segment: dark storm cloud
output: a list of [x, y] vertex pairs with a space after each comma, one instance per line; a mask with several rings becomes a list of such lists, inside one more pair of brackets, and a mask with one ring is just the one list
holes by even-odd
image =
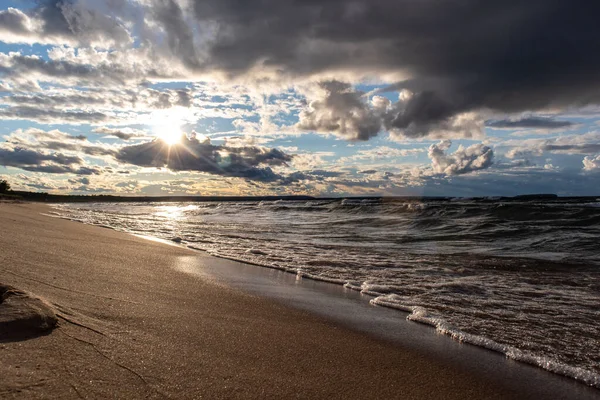
[[43, 24], [43, 33], [51, 35], [65, 36], [69, 36], [73, 34], [64, 12], [64, 7], [69, 5], [70, 3], [74, 3], [73, 1], [55, 0], [41, 0], [37, 8], [33, 10], [32, 15], [39, 18]]
[[0, 147], [0, 165], [19, 168], [28, 171], [61, 174], [66, 173], [71, 173], [81, 175], [99, 174], [100, 170], [95, 167], [88, 167], [81, 165], [85, 162], [78, 156], [69, 156], [58, 153], [48, 153], [26, 148], [8, 146], [10, 147]]
[[301, 112], [299, 118], [298, 129], [335, 133], [352, 140], [366, 140], [378, 134], [382, 126], [382, 120], [375, 110], [371, 109], [362, 97], [364, 93], [353, 89], [349, 84], [336, 81], [330, 81], [319, 84], [323, 92], [323, 96], [312, 101], [308, 109]]
[[[140, 144], [121, 147], [89, 142], [85, 136], [73, 136], [57, 130], [47, 131], [32, 128], [25, 131], [16, 131], [7, 138], [7, 142], [0, 144], [0, 165], [15, 167], [30, 171], [53, 173], [72, 173], [80, 175], [86, 175], [115, 172], [111, 167], [101, 168], [86, 166], [83, 156], [103, 157], [107, 160], [114, 160], [120, 163], [144, 167], [168, 168], [173, 171], [194, 171], [229, 177], [237, 177], [260, 182], [281, 182], [287, 177], [272, 170], [271, 167], [284, 167], [294, 157], [276, 149], [250, 146], [232, 147], [225, 145], [212, 145], [208, 139], [202, 142], [193, 137], [182, 136], [181, 143], [170, 146], [163, 141], [158, 139]], [[316, 170], [311, 173], [311, 177], [321, 179], [326, 176], [336, 175], [326, 171]], [[115, 131], [106, 127], [104, 131], [114, 135]], [[119, 173], [130, 173], [127, 171], [115, 171]], [[61, 150], [70, 155], [63, 155]], [[298, 181], [294, 178], [290, 183]]]
[[[366, 140], [376, 135], [380, 127], [411, 137], [420, 137], [443, 131], [454, 133], [467, 129], [454, 119], [469, 111], [488, 110], [509, 113], [600, 103], [600, 31], [597, 27], [600, 3], [586, 0], [510, 0], [499, 2], [475, 0], [354, 0], [305, 1], [285, 0], [192, 0], [188, 1], [150, 0], [146, 2], [47, 0], [26, 13], [7, 10], [0, 12], [1, 29], [15, 36], [24, 36], [28, 17], [42, 22], [40, 29], [27, 34], [41, 40], [45, 38], [63, 39], [82, 44], [98, 42], [120, 45], [132, 43], [127, 28], [136, 35], [140, 47], [158, 60], [173, 60], [173, 71], [143, 69], [132, 71], [117, 65], [84, 65], [63, 61], [45, 61], [35, 57], [13, 56], [0, 75], [38, 73], [56, 79], [74, 77], [96, 82], [123, 82], [128, 79], [160, 77], [178, 70], [177, 59], [189, 74], [217, 72], [232, 76], [268, 71], [284, 77], [315, 77], [322, 73], [348, 72], [355, 75], [380, 77], [385, 73], [397, 73], [407, 79], [387, 87], [388, 91], [409, 90], [413, 95], [389, 106], [384, 118], [377, 118], [378, 109], [360, 104], [347, 91], [335, 89], [329, 99], [319, 99], [307, 113], [302, 125], [315, 130], [329, 130], [351, 139]], [[179, 105], [190, 104], [185, 95], [180, 96]]]
[[276, 181], [284, 178], [279, 174], [275, 173], [269, 166], [285, 166], [293, 157], [276, 149], [268, 149], [260, 147], [230, 147], [219, 145], [213, 145], [208, 141], [201, 142], [194, 138], [182, 137], [182, 143], [170, 146], [160, 140], [120, 148], [115, 156], [118, 161], [143, 167], [167, 168], [173, 171], [195, 171], [224, 176], [246, 178], [244, 179], [268, 182]]
[[175, 1], [171, 0], [159, 0], [154, 2], [152, 9], [152, 13], [156, 21], [160, 21], [166, 33], [166, 40], [170, 52], [181, 60], [185, 66], [196, 68], [200, 67], [200, 57], [196, 46], [195, 45], [193, 28], [187, 23], [185, 13]]
[[[340, 70], [362, 73], [403, 72], [411, 79], [396, 84], [391, 90], [408, 89], [416, 94], [388, 120], [387, 129], [409, 130], [412, 136], [424, 136], [455, 115], [472, 110], [489, 109], [510, 113], [549, 107], [597, 103], [600, 99], [600, 36], [596, 16], [600, 14], [600, 3], [587, 1], [510, 0], [501, 2], [428, 0], [422, 1], [405, 0], [301, 2], [290, 0], [243, 1], [239, 0], [193, 1], [193, 9], [198, 25], [210, 25], [214, 29], [211, 40], [196, 42], [181, 15], [181, 9], [173, 2], [159, 2], [170, 11], [155, 14], [157, 22], [167, 29], [169, 42], [176, 45], [175, 53], [191, 68], [221, 70], [233, 74], [244, 73], [256, 65], [271, 66], [286, 74], [309, 75]], [[367, 129], [358, 138], [370, 137], [373, 129]]]
[[[585, 84], [599, 75], [600, 55], [590, 47], [598, 44], [600, 33], [596, 28], [597, 16], [600, 12], [600, 4], [587, 1], [508, 0], [502, 2], [427, 0], [416, 3], [411, 0], [348, 1], [340, 0], [299, 2], [292, 0], [204, 0], [192, 2], [196, 20], [205, 23], [215, 22], [214, 39], [209, 43], [207, 59], [226, 70], [246, 69], [260, 61], [268, 65], [285, 66], [288, 70], [310, 73], [333, 68], [408, 70], [417, 76], [410, 82], [417, 91], [433, 79], [447, 80], [445, 86], [472, 95], [454, 103], [464, 106], [483, 102], [499, 106], [508, 102], [544, 104], [552, 100], [540, 95], [547, 89], [561, 87], [569, 94], [585, 92]], [[169, 12], [156, 17], [185, 51], [186, 56], [191, 56], [190, 33], [180, 15], [179, 7], [171, 1], [161, 1], [156, 4], [169, 4]], [[489, 93], [489, 89], [503, 92], [506, 96]], [[573, 72], [587, 72], [584, 76], [577, 75]], [[577, 89], [570, 87], [569, 83], [576, 84]]]
[[486, 122], [486, 126], [493, 128], [506, 129], [532, 128], [551, 129], [567, 128], [576, 124], [570, 121], [556, 120], [548, 118], [529, 117], [515, 120], [495, 120]]
[[383, 96], [374, 96], [369, 103], [365, 92], [354, 89], [350, 84], [333, 80], [319, 83], [321, 93], [309, 95], [312, 97], [308, 108], [300, 113], [297, 129], [336, 134], [350, 140], [366, 141], [375, 136], [384, 128], [390, 130], [393, 135], [400, 134], [407, 137], [418, 138], [433, 134], [438, 137], [472, 137], [480, 134], [483, 126], [477, 119], [457, 117], [448, 111], [448, 105], [437, 98], [435, 93], [430, 91], [417, 93], [403, 92], [399, 97], [398, 101], [394, 102]]

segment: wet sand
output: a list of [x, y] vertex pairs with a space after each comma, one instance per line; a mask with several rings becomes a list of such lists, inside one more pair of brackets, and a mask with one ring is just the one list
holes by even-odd
[[[13, 286], [39, 297], [53, 308], [58, 318], [59, 325], [48, 333], [34, 336], [0, 337], [0, 398], [356, 398], [449, 399], [540, 398], [545, 389], [498, 381], [446, 358], [436, 358], [421, 351], [351, 329], [331, 319], [223, 284], [199, 274], [185, 273], [188, 265], [201, 270], [203, 265], [215, 269], [222, 260], [178, 247], [153, 242], [107, 229], [40, 215], [49, 210], [45, 205], [0, 203], [0, 284]], [[581, 392], [573, 392], [573, 398], [594, 397], [597, 391], [581, 386]]]

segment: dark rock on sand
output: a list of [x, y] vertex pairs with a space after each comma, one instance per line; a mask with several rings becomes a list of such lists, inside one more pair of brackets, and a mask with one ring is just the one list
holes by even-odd
[[56, 326], [58, 321], [55, 313], [51, 306], [43, 300], [31, 294], [13, 287], [0, 284], [0, 341], [5, 340], [22, 340], [43, 334], [51, 330]]

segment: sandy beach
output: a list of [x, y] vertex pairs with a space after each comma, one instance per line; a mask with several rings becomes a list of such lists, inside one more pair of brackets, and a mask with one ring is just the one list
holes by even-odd
[[[40, 215], [50, 210], [45, 205], [0, 203], [0, 284], [9, 285], [37, 296], [54, 310], [58, 319], [57, 327], [45, 335], [0, 337], [0, 398], [344, 398], [463, 399], [538, 398], [547, 389], [502, 382], [443, 359], [436, 359], [409, 348], [355, 331], [320, 316], [226, 286], [202, 276], [182, 272], [182, 265], [214, 265], [223, 261], [198, 252], [155, 242], [107, 229]], [[582, 389], [572, 397], [594, 397], [598, 392], [578, 384]]]

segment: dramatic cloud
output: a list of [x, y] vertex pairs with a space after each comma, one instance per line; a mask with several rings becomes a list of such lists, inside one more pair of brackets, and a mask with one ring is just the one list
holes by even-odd
[[[87, 167], [82, 157], [89, 156], [110, 163], [115, 162], [143, 167], [167, 168], [172, 171], [204, 172], [210, 174], [229, 177], [238, 177], [253, 181], [272, 182], [284, 180], [289, 183], [297, 181], [299, 177], [287, 177], [272, 170], [271, 167], [287, 167], [293, 157], [279, 150], [246, 145], [242, 146], [212, 145], [209, 139], [200, 142], [195, 136], [189, 138], [182, 134], [181, 142], [171, 145], [159, 139], [139, 144], [119, 147], [98, 142], [89, 142], [85, 136], [73, 136], [57, 130], [47, 131], [36, 129], [18, 130], [9, 135], [6, 142], [0, 145], [0, 165], [20, 168], [25, 170], [52, 173], [73, 173], [84, 175], [115, 172], [113, 168], [107, 167], [102, 170], [96, 167]], [[310, 178], [327, 176], [328, 171], [314, 171], [307, 174]]]
[[438, 138], [455, 137], [461, 137], [468, 138], [480, 136], [483, 130], [483, 120], [475, 114], [470, 112], [449, 112], [445, 101], [438, 98], [436, 94], [432, 91], [419, 92], [415, 93], [403, 87], [400, 93], [398, 101], [394, 103], [389, 102], [387, 109], [383, 117], [383, 123], [385, 127], [394, 136], [413, 138], [418, 138], [429, 136]]
[[415, 94], [407, 90], [401, 90], [398, 101], [393, 103], [386, 97], [374, 96], [369, 104], [366, 100], [365, 93], [354, 89], [350, 84], [337, 81], [320, 82], [321, 92], [310, 103], [308, 109], [300, 112], [298, 129], [336, 134], [350, 140], [368, 140], [376, 135], [384, 128], [391, 132], [392, 136], [397, 137], [419, 138], [425, 136], [442, 137], [473, 137], [481, 135], [483, 128], [483, 120], [472, 113], [447, 114], [443, 115], [443, 105], [433, 100], [435, 95], [431, 92]]
[[279, 150], [248, 146], [244, 147], [232, 147], [212, 145], [209, 140], [201, 142], [194, 137], [190, 138], [183, 136], [180, 143], [170, 146], [160, 140], [120, 148], [115, 157], [118, 161], [144, 167], [168, 168], [173, 171], [195, 171], [224, 176], [245, 178], [251, 180], [270, 182], [284, 178], [272, 170], [269, 166], [284, 166], [293, 158]]
[[381, 116], [367, 105], [362, 97], [364, 93], [353, 89], [350, 84], [335, 81], [320, 83], [322, 97], [311, 102], [308, 109], [301, 112], [298, 124], [299, 129], [338, 134], [352, 140], [367, 140], [378, 134], [382, 126]]
[[[389, 87], [392, 91], [409, 90], [415, 94], [390, 122], [391, 126], [402, 130], [414, 126], [412, 136], [423, 135], [429, 128], [469, 111], [491, 109], [509, 113], [555, 106], [579, 105], [599, 102], [600, 74], [600, 54], [589, 49], [600, 40], [594, 16], [600, 14], [600, 4], [586, 2], [579, 7], [568, 1], [533, 0], [525, 2], [512, 0], [499, 3], [468, 0], [459, 3], [437, 0], [415, 3], [409, 0], [302, 2], [270, 0], [260, 2], [229, 0], [208, 0], [190, 3], [195, 20], [187, 22], [183, 15], [187, 10], [174, 1], [156, 3], [155, 22], [165, 30], [174, 55], [179, 57], [191, 69], [211, 69], [233, 74], [250, 73], [258, 67], [280, 71], [284, 74], [311, 75], [341, 71], [363, 74], [399, 73], [409, 78]], [[213, 29], [207, 39], [193, 33], [196, 25]], [[358, 129], [363, 135], [349, 135], [360, 138], [371, 135], [376, 126], [367, 125], [370, 129]]]
[[[421, 2], [417, 8], [411, 0], [300, 2], [273, 0], [260, 1], [218, 0], [195, 1], [149, 0], [142, 2], [104, 1], [93, 2], [80, 0], [65, 1], [47, 0], [28, 12], [11, 9], [3, 10], [0, 18], [7, 42], [55, 42], [112, 47], [133, 46], [132, 33], [136, 34], [142, 53], [181, 64], [190, 75], [216, 72], [230, 76], [270, 72], [283, 76], [321, 76], [338, 72], [359, 75], [395, 75], [407, 78], [387, 88], [394, 91], [408, 90], [415, 94], [389, 122], [391, 127], [422, 135], [430, 128], [471, 110], [492, 109], [510, 113], [553, 106], [580, 105], [599, 102], [600, 72], [600, 55], [590, 49], [600, 38], [594, 16], [600, 13], [600, 5], [588, 2], [577, 7], [570, 2], [537, 0], [491, 3], [469, 0], [460, 3], [438, 0]], [[79, 68], [71, 62], [52, 63], [20, 56], [18, 65], [58, 76], [65, 73], [98, 78], [115, 76], [119, 68]], [[368, 137], [378, 128], [375, 124], [357, 125], [358, 138]], [[146, 67], [140, 70], [151, 76], [162, 75]]]
[[[586, 180], [589, 192], [600, 175], [581, 172], [597, 170], [600, 137], [596, 132], [600, 103], [600, 32], [596, 27], [600, 3], [557, 0], [486, 2], [478, 0], [351, 0], [305, 1], [279, 0], [30, 0], [0, 7], [0, 120], [7, 122], [0, 136], [1, 161], [7, 166], [50, 173], [45, 180], [26, 183], [68, 191], [121, 190], [133, 193], [266, 193], [403, 193], [404, 188], [424, 187], [449, 190], [451, 181], [476, 193], [475, 182], [491, 191], [496, 174], [532, 184], [539, 177], [571, 187], [584, 188], [558, 176]], [[158, 138], [164, 132], [203, 132], [170, 147]], [[450, 139], [481, 138], [486, 131], [489, 135], [483, 143], [450, 151]], [[60, 177], [60, 172], [71, 174], [104, 174], [87, 182], [72, 176]], [[506, 155], [484, 173], [470, 173], [489, 168], [495, 155]], [[502, 190], [513, 191], [504, 180]], [[128, 184], [116, 187], [127, 176]], [[181, 181], [169, 183], [175, 174]], [[300, 136], [310, 132], [325, 134]]]
[[482, 144], [475, 144], [465, 148], [461, 144], [453, 154], [446, 154], [452, 144], [450, 140], [441, 140], [438, 144], [434, 144], [429, 147], [428, 155], [431, 160], [433, 171], [437, 173], [449, 175], [456, 175], [463, 174], [479, 170], [485, 169], [492, 165], [494, 153], [492, 149]]

